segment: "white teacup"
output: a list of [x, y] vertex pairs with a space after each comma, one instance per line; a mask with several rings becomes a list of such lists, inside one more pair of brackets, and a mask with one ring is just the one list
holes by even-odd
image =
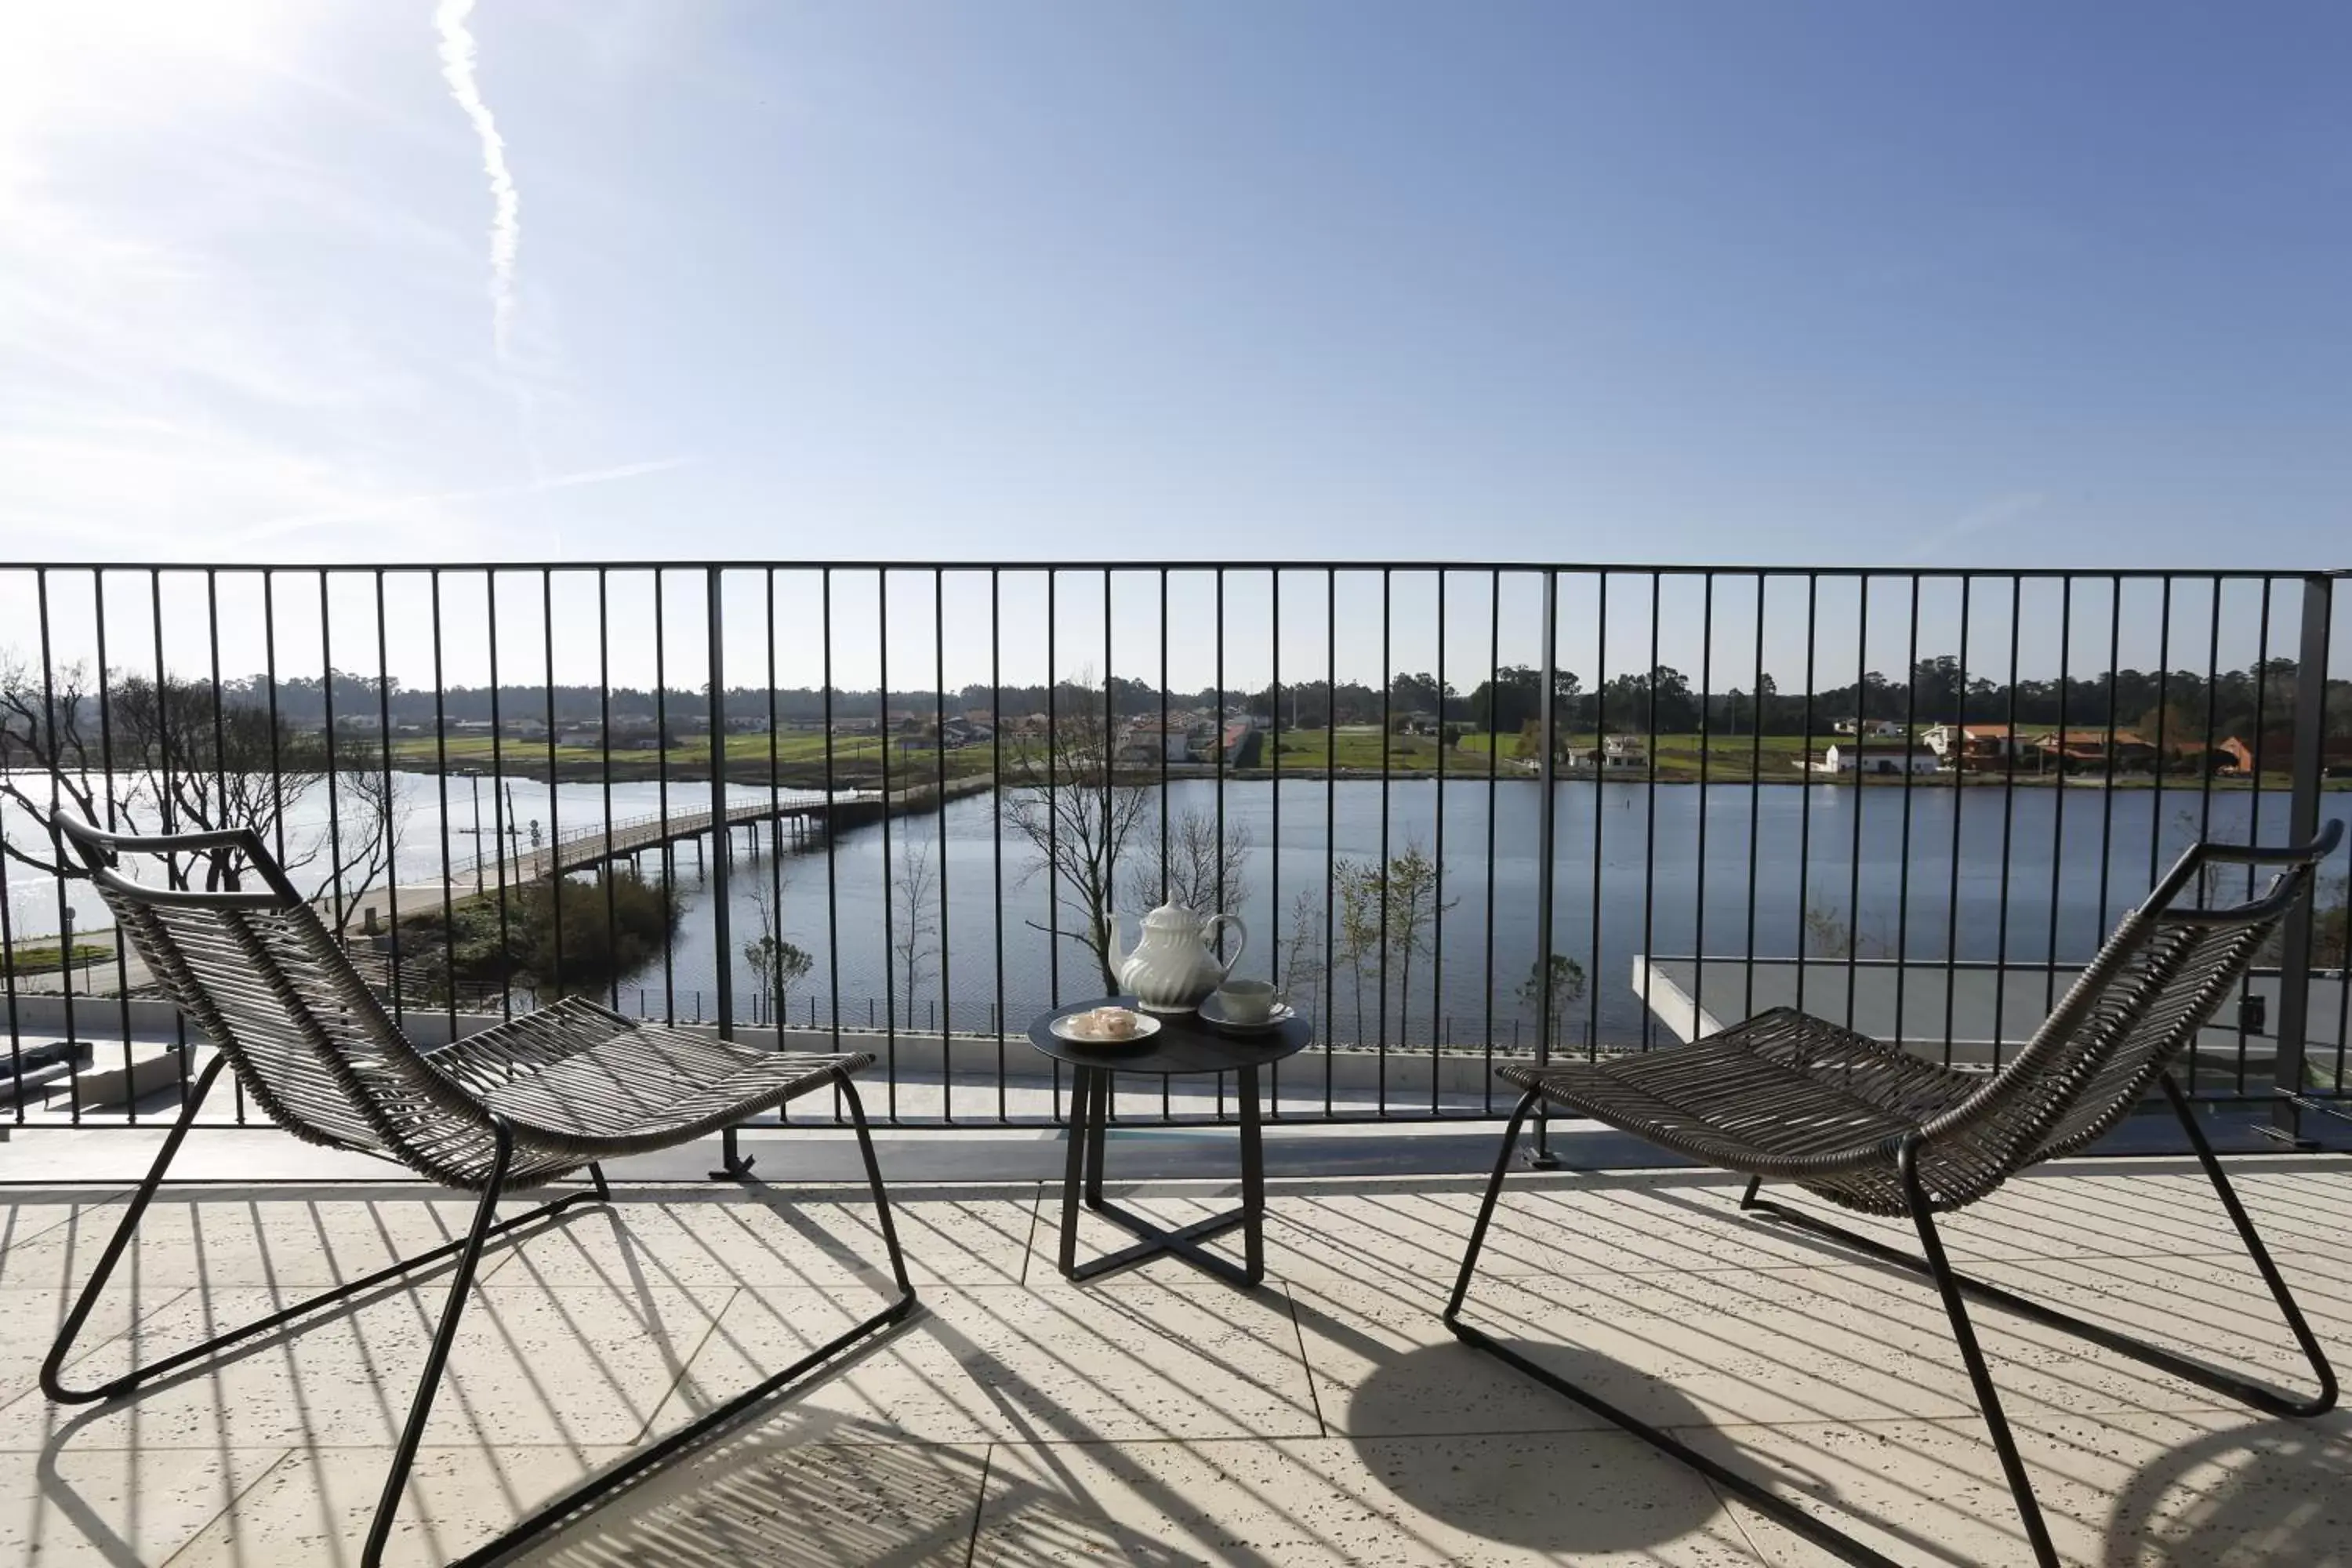
[[1235, 1024], [1251, 1025], [1264, 1023], [1270, 1017], [1278, 999], [1277, 988], [1268, 981], [1244, 980], [1226, 980], [1216, 992], [1219, 1009], [1225, 1018]]

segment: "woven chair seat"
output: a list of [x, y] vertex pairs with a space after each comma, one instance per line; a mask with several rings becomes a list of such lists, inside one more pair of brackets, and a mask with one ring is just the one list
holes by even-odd
[[1855, 1163], [1885, 1168], [1883, 1149], [1982, 1087], [1984, 1078], [1947, 1068], [1793, 1009], [1781, 1007], [1691, 1044], [1609, 1060], [1501, 1068], [1498, 1077], [1556, 1104], [1719, 1168], [1783, 1179], [1828, 1176]]
[[426, 1059], [511, 1123], [523, 1148], [584, 1160], [604, 1159], [673, 1146], [767, 1111], [871, 1065], [869, 1053], [816, 1053], [761, 1050], [656, 1025], [634, 1022], [591, 1002], [572, 998], [431, 1052]]

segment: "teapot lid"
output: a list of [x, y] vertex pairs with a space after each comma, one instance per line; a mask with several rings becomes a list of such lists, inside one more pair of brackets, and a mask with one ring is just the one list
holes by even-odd
[[1187, 929], [1197, 930], [1201, 922], [1201, 917], [1186, 907], [1171, 901], [1159, 907], [1142, 918], [1141, 923], [1145, 928], [1157, 930]]

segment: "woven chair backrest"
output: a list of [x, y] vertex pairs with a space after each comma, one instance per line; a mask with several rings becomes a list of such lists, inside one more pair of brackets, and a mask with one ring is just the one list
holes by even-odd
[[[2162, 1072], [2211, 1019], [2264, 952], [2342, 831], [2333, 823], [2313, 845], [2298, 850], [2255, 850], [2205, 844], [2190, 849], [2145, 903], [2124, 917], [2101, 951], [2014, 1059], [1968, 1100], [1926, 1124], [1922, 1133], [1951, 1196], [1964, 1200], [1978, 1182], [1989, 1186], [2026, 1165], [2081, 1149], [2102, 1136], [2137, 1107]], [[2210, 910], [2200, 903], [2210, 865], [2221, 860], [2244, 860], [2283, 868], [2264, 895], [2234, 906]]]
[[[295, 894], [257, 838], [245, 833], [140, 838], [63, 824], [88, 866], [98, 889], [142, 961], [184, 1013], [227, 1057], [244, 1089], [275, 1122], [299, 1137], [414, 1163], [428, 1149], [484, 1122], [476, 1102], [427, 1064], [390, 1019], [314, 911]], [[247, 875], [268, 885], [263, 892], [234, 886], [199, 892], [172, 887], [168, 874], [174, 856], [196, 853], [215, 866], [232, 850], [247, 861]], [[121, 874], [121, 856], [151, 855], [158, 881], [137, 881]]]

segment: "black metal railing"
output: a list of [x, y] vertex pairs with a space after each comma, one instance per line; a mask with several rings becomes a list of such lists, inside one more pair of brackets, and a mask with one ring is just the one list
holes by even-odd
[[[189, 1077], [186, 1031], [59, 861], [47, 822], [69, 810], [136, 830], [246, 824], [265, 833], [407, 1027], [440, 1038], [578, 992], [633, 1014], [752, 1037], [855, 1034], [875, 1041], [886, 1117], [900, 1125], [1058, 1121], [1068, 1110], [1058, 1072], [1022, 1042], [1039, 1011], [1106, 990], [1106, 926], [1165, 899], [1244, 915], [1244, 972], [1270, 974], [1316, 1023], [1319, 1048], [1286, 1065], [1272, 1089], [1276, 1117], [1334, 1121], [1493, 1116], [1492, 1067], [1511, 1057], [1634, 1051], [1787, 1001], [1963, 1066], [1998, 1066], [2171, 856], [2196, 837], [2300, 839], [2344, 808], [2334, 770], [2352, 767], [2352, 684], [2331, 676], [2336, 573], [1963, 571], [1276, 562], [1244, 563], [544, 563], [383, 567], [38, 564], [0, 569], [0, 994], [8, 1016], [0, 1117], [25, 1127], [156, 1119]], [[2332, 874], [2187, 1067], [2207, 1098], [2341, 1097], [2346, 1076], [2347, 882]], [[1171, 1121], [1225, 1115], [1207, 1085], [1160, 1101]]]

